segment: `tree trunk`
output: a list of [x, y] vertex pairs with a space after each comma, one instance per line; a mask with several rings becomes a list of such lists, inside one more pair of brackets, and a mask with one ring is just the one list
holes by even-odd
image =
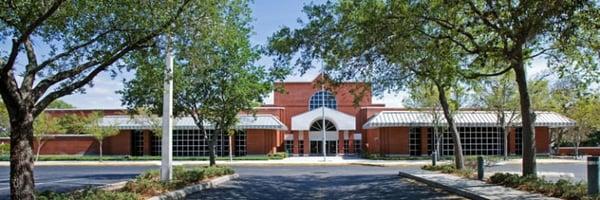
[[209, 139], [210, 139], [209, 146], [209, 161], [210, 159], [209, 165], [211, 166], [215, 166], [216, 164], [216, 153], [215, 149], [216, 141], [217, 138], [215, 134], [216, 134], [218, 130], [214, 130], [212, 134], [210, 134]]
[[102, 162], [103, 148], [102, 149], [103, 144], [102, 140], [98, 140], [99, 144], [99, 161]]
[[35, 161], [36, 163], [39, 159], [41, 149], [45, 142], [46, 141], [44, 141], [41, 139], [40, 138], [37, 142], [38, 146], [37, 145], [36, 154]]
[[528, 89], [527, 83], [527, 79], [522, 58], [522, 53], [515, 58], [515, 62], [513, 65], [514, 70], [519, 93], [522, 129], [522, 176], [537, 176], [536, 163], [535, 132], [533, 124], [535, 120], [535, 114], [531, 107], [531, 102]]
[[451, 130], [453, 140], [454, 142], [454, 149], [455, 165], [456, 169], [463, 169], [464, 167], [464, 159], [462, 151], [462, 146], [459, 133], [454, 123], [453, 118], [450, 112], [450, 107], [447, 100], [445, 92], [445, 88], [443, 86], [436, 83], [436, 85], [438, 89], [439, 96], [439, 100], [443, 110], [445, 118], [446, 118], [448, 125], [450, 132]]
[[32, 148], [34, 139], [33, 134], [33, 116], [29, 113], [20, 113], [15, 117], [11, 118], [11, 131], [10, 140], [11, 138], [10, 147], [10, 187], [11, 199], [26, 200], [30, 200], [34, 199], [34, 183], [33, 160], [33, 153]]

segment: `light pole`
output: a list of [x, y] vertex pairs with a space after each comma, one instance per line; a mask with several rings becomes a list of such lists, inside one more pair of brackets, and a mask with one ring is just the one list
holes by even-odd
[[326, 127], [327, 129], [325, 122], [325, 95], [324, 82], [325, 84], [324, 75], [324, 69], [323, 72], [321, 74], [321, 79], [322, 83], [321, 84], [321, 92], [322, 98], [321, 96], [322, 102], [322, 126], [323, 142], [323, 146], [322, 144], [323, 150], [323, 161], [326, 162], [326, 154], [327, 156], [326, 150], [327, 152], [326, 145]]
[[167, 36], [166, 59], [165, 77], [163, 99], [162, 133], [161, 165], [161, 170], [160, 177], [162, 181], [168, 181], [172, 179], [172, 116], [173, 108], [172, 110], [173, 96], [173, 56], [171, 46], [171, 40], [170, 36]]

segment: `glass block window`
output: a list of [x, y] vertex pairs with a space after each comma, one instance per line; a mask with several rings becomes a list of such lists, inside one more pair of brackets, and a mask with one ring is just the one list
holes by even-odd
[[285, 140], [285, 150], [288, 154], [292, 154], [294, 153], [293, 150], [293, 142], [295, 141], [291, 140]]
[[299, 150], [299, 154], [303, 154], [304, 152], [304, 140], [299, 140], [299, 144], [298, 142], [299, 146], [298, 148]]
[[420, 156], [421, 154], [421, 141], [419, 128], [411, 127], [409, 130], [409, 154], [412, 156]]
[[522, 146], [523, 148], [522, 142], [523, 130], [520, 126], [519, 128], [515, 128], [515, 154], [518, 155], [522, 155]]
[[[209, 156], [209, 138], [205, 138], [203, 133], [199, 130], [173, 130], [173, 155], [178, 157], [193, 156]], [[217, 142], [215, 146], [215, 149], [217, 156], [229, 156], [229, 137], [226, 133], [214, 136], [217, 137]], [[238, 156], [242, 156], [246, 155], [246, 131], [237, 131], [235, 135], [235, 148], [234, 155]], [[152, 140], [152, 155], [159, 156], [161, 155], [162, 139], [153, 135]], [[213, 130], [206, 131], [211, 134]]]
[[345, 138], [343, 146], [344, 150], [344, 154], [348, 154], [350, 153], [349, 148], [349, 141], [350, 140], [346, 139]]
[[152, 135], [151, 142], [151, 150], [152, 148], [151, 155], [154, 156], [159, 156], [161, 155], [162, 143], [161, 138], [157, 136], [152, 132], [150, 134]]
[[139, 130], [132, 130], [131, 133], [131, 152], [132, 156], [143, 156], [144, 150], [144, 145], [143, 141], [144, 139], [143, 134], [144, 136], [143, 131]]
[[246, 144], [247, 138], [246, 131], [244, 130], [237, 130], [235, 134], [235, 156], [243, 156], [247, 155]]
[[[323, 129], [323, 120], [317, 120], [311, 125], [310, 130], [311, 131], [322, 131]], [[325, 123], [326, 131], [335, 131], [336, 129], [335, 125], [331, 122], [329, 120], [325, 120]]]
[[323, 106], [333, 109], [337, 109], [337, 103], [335, 97], [331, 92], [327, 91], [319, 91], [312, 96], [311, 97], [309, 101], [309, 110], [313, 110], [319, 108]]
[[[503, 152], [503, 140], [502, 133], [500, 129], [496, 127], [459, 127], [458, 130], [460, 134], [463, 151], [463, 155], [501, 155]], [[441, 142], [441, 155], [453, 155], [454, 151], [453, 140], [450, 132], [446, 129], [444, 132], [440, 142]]]
[[361, 140], [354, 140], [354, 146], [355, 152], [356, 154], [360, 154], [362, 151], [362, 144]]

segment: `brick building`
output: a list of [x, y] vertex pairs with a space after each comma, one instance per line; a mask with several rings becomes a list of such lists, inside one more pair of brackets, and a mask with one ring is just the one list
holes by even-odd
[[[382, 104], [373, 104], [368, 84], [356, 82], [347, 82], [333, 86], [322, 82], [319, 77], [309, 82], [288, 82], [278, 83], [286, 92], [274, 93], [274, 104], [260, 106], [256, 115], [241, 114], [236, 133], [232, 138], [222, 135], [218, 136], [217, 155], [226, 156], [232, 148], [234, 155], [239, 156], [258, 154], [266, 154], [285, 151], [294, 156], [322, 155], [324, 150], [329, 155], [356, 155], [362, 152], [374, 154], [419, 156], [430, 154], [434, 146], [433, 135], [434, 118], [432, 112], [425, 110], [412, 110], [386, 107]], [[46, 111], [54, 116], [59, 116], [71, 113], [85, 115], [95, 111], [105, 112], [103, 123], [117, 125], [122, 133], [109, 138], [104, 143], [104, 154], [121, 155], [160, 155], [161, 140], [151, 132], [152, 128], [147, 119], [126, 115], [123, 110], [63, 109], [50, 109]], [[489, 154], [503, 154], [504, 139], [496, 121], [496, 113], [488, 111], [462, 110], [455, 114], [455, 120], [461, 135], [464, 153], [468, 155]], [[173, 149], [175, 156], [208, 156], [207, 142], [200, 131], [198, 131], [191, 118], [183, 117], [174, 120]], [[92, 137], [83, 135], [56, 135], [45, 143], [41, 154], [96, 154], [98, 144]], [[553, 128], [569, 127], [576, 125], [572, 120], [553, 112], [537, 112], [536, 129], [536, 145], [538, 153], [545, 154], [550, 153], [550, 133]], [[509, 152], [513, 154], [521, 154], [521, 131], [518, 120], [513, 123], [508, 140]], [[452, 140], [448, 132], [440, 134], [439, 146], [443, 155], [452, 155]], [[445, 121], [440, 114], [439, 123], [444, 126]], [[212, 132], [213, 126], [207, 122], [207, 126]], [[361, 98], [354, 95], [361, 93]]]

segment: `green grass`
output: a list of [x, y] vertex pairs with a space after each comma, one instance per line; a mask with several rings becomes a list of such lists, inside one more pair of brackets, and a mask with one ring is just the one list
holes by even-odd
[[[98, 161], [100, 156], [92, 155], [40, 155], [39, 161]], [[159, 156], [102, 156], [103, 161], [148, 161], [159, 160], [162, 158]], [[233, 160], [278, 160], [283, 159], [283, 157], [262, 155], [251, 155], [247, 156], [233, 157]], [[209, 160], [209, 157], [174, 157], [173, 160], [184, 161], [205, 161]], [[0, 161], [10, 161], [9, 155], [0, 155]], [[216, 159], [221, 161], [225, 160], [229, 160], [229, 157], [217, 157]]]

